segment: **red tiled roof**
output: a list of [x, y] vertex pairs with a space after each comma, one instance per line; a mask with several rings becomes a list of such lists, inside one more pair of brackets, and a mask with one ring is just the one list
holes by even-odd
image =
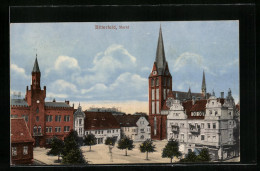
[[132, 115], [128, 114], [130, 115], [118, 115], [114, 116], [117, 121], [120, 125], [122, 127], [134, 127], [138, 126], [136, 124], [139, 119], [141, 116], [136, 115]]
[[237, 111], [240, 111], [240, 105], [238, 104], [236, 104], [236, 107]]
[[34, 139], [32, 138], [26, 123], [24, 119], [22, 118], [14, 118], [12, 119], [11, 120], [11, 143], [34, 142]]
[[192, 107], [192, 100], [187, 100], [189, 101], [182, 102], [182, 104], [184, 108], [185, 111], [186, 109], [186, 113], [189, 117], [190, 115], [190, 111]]
[[190, 111], [205, 111], [207, 100], [205, 99], [201, 100], [197, 100], [193, 106], [192, 107]]
[[119, 123], [117, 121], [114, 116], [113, 116], [111, 112], [94, 112], [86, 111], [85, 113], [86, 115], [84, 124], [85, 124], [84, 126], [86, 130], [92, 130], [109, 129], [119, 129], [120, 127]]

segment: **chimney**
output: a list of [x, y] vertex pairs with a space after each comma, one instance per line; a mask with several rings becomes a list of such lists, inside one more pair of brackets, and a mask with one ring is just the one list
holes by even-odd
[[224, 98], [224, 92], [221, 92], [221, 98]]
[[69, 101], [65, 100], [65, 103], [69, 105]]
[[53, 102], [56, 102], [55, 98], [54, 97]]

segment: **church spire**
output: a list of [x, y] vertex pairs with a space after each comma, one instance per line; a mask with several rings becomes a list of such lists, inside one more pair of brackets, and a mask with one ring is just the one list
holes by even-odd
[[36, 53], [36, 57], [34, 65], [32, 72], [40, 72], [40, 71], [37, 59], [37, 55]]
[[158, 75], [162, 75], [164, 71], [166, 66], [166, 62], [164, 48], [163, 39], [161, 25], [160, 27], [158, 41], [156, 55], [156, 60], [155, 60], [158, 73]]
[[187, 95], [187, 99], [190, 100], [192, 99], [191, 90], [189, 86], [188, 94]]
[[201, 91], [204, 97], [206, 97], [206, 87], [205, 74], [203, 69], [203, 75], [202, 84]]

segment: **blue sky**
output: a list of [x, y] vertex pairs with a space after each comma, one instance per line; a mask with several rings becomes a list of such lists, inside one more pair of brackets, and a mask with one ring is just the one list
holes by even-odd
[[[181, 21], [178, 22], [136, 22], [72, 23], [19, 23], [11, 24], [10, 33], [10, 50], [11, 93], [14, 91], [19, 91], [25, 94], [26, 86], [31, 84], [31, 73], [33, 66], [37, 48], [38, 61], [42, 76], [41, 79], [41, 86], [47, 85], [47, 96], [46, 100], [50, 100], [54, 98], [59, 101], [63, 101], [66, 99], [77, 102], [93, 103], [100, 104], [107, 102], [115, 103], [135, 101], [148, 102], [148, 77], [151, 71], [155, 57], [160, 23], [162, 28], [165, 52], [172, 77], [173, 83], [173, 90], [188, 91], [189, 85], [192, 92], [201, 92], [202, 72], [205, 71], [206, 79], [207, 91], [211, 93], [214, 88], [216, 96], [219, 96], [221, 91], [225, 91], [225, 97], [229, 88], [231, 88], [233, 96], [237, 102], [239, 98], [239, 25], [238, 21]], [[116, 30], [95, 29], [95, 25], [115, 25], [118, 29]], [[119, 29], [120, 24], [129, 27], [129, 29]]]

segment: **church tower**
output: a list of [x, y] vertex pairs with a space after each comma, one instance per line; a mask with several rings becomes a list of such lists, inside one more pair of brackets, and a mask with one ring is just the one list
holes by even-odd
[[46, 93], [46, 87], [45, 85], [43, 90], [41, 90], [40, 80], [41, 74], [38, 63], [37, 56], [36, 54], [36, 57], [32, 71], [32, 76], [31, 89], [29, 90], [27, 85], [25, 99], [27, 101], [29, 108], [30, 106], [29, 123], [29, 129], [35, 140], [37, 144], [43, 136], [44, 134], [45, 123], [44, 108]]
[[172, 77], [169, 71], [168, 64], [165, 57], [164, 46], [163, 41], [162, 30], [160, 26], [156, 55], [155, 62], [154, 62], [152, 70], [149, 77], [149, 120], [151, 127], [151, 135], [152, 139], [157, 139], [161, 140], [166, 138], [166, 122], [167, 116], [165, 115], [161, 115], [161, 109], [165, 100], [166, 100], [167, 95], [171, 90], [172, 92]]
[[206, 87], [205, 74], [203, 69], [203, 76], [202, 83], [201, 92], [204, 98], [206, 99], [207, 98], [206, 96], [207, 92], [206, 91]]

